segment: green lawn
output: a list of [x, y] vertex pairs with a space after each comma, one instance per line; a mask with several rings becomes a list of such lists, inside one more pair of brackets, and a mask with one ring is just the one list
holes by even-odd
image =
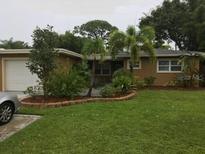
[[205, 153], [205, 91], [197, 91], [193, 92], [189, 91], [157, 91], [146, 90], [139, 92], [137, 97], [131, 100], [127, 101], [108, 103], [96, 103], [80, 105], [76, 105], [68, 107], [53, 109], [36, 109], [26, 108], [21, 110], [21, 113], [32, 114], [40, 114], [44, 117], [0, 144], [0, 153], [3, 154], [32, 154], [38, 154], [43, 153], [48, 154], [52, 153], [63, 154], [73, 153], [80, 154], [89, 154], [94, 153], [98, 154], [105, 153], [123, 154], [142, 153], [154, 153], [158, 154], [163, 153], [192, 153], [197, 153], [195, 154]]

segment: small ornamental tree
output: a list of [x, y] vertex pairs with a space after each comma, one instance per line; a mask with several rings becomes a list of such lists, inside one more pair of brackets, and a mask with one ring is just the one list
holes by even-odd
[[91, 79], [89, 89], [87, 95], [89, 98], [92, 94], [92, 90], [95, 84], [96, 76], [95, 72], [97, 61], [97, 55], [101, 56], [100, 57], [101, 62], [102, 62], [106, 53], [106, 51], [104, 43], [102, 39], [94, 39], [96, 40], [91, 40], [85, 43], [84, 47], [83, 48], [83, 52], [82, 50], [84, 57], [85, 61], [86, 60], [88, 56], [92, 56], [93, 57], [91, 73]]
[[30, 70], [32, 74], [36, 74], [38, 77], [43, 87], [43, 91], [44, 97], [45, 98], [48, 96], [47, 85], [49, 74], [54, 70], [56, 66], [55, 61], [56, 56], [56, 52], [54, 48], [56, 44], [57, 36], [57, 32], [56, 34], [53, 30], [53, 27], [49, 25], [47, 25], [47, 27], [43, 29], [40, 29], [38, 26], [33, 32], [33, 36], [32, 34], [33, 42], [33, 49], [30, 54], [28, 64], [27, 62], [27, 66]]

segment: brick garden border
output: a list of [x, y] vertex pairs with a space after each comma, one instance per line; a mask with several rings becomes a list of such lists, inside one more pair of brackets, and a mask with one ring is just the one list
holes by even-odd
[[25, 98], [21, 99], [21, 102], [23, 106], [28, 107], [46, 107], [53, 108], [67, 106], [78, 104], [82, 104], [92, 102], [101, 101], [102, 103], [102, 101], [106, 102], [119, 101], [128, 100], [132, 98], [137, 95], [136, 91], [132, 91], [132, 92], [125, 96], [122, 96], [114, 98], [89, 98], [74, 100], [65, 101], [61, 102], [51, 103], [35, 103], [23, 102], [23, 99], [25, 99]]

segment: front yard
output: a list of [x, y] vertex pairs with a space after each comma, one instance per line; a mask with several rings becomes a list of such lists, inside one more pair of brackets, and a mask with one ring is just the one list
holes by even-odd
[[99, 153], [157, 153], [205, 153], [205, 91], [165, 91], [159, 91], [143, 90], [134, 99], [127, 101], [108, 103], [95, 103], [79, 105], [75, 105], [68, 107], [52, 109], [40, 109], [24, 108], [19, 112], [26, 114], [39, 114], [44, 117], [26, 128], [0, 144], [0, 153], [5, 154], [15, 153], [16, 154], [57, 153], [61, 154], [66, 153]]

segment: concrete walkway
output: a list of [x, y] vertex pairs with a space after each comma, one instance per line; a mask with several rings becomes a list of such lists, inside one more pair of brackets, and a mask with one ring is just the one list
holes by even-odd
[[0, 142], [11, 136], [19, 131], [32, 123], [37, 120], [41, 118], [41, 116], [31, 115], [25, 115], [15, 114], [13, 119], [7, 124], [2, 126], [0, 126]]

